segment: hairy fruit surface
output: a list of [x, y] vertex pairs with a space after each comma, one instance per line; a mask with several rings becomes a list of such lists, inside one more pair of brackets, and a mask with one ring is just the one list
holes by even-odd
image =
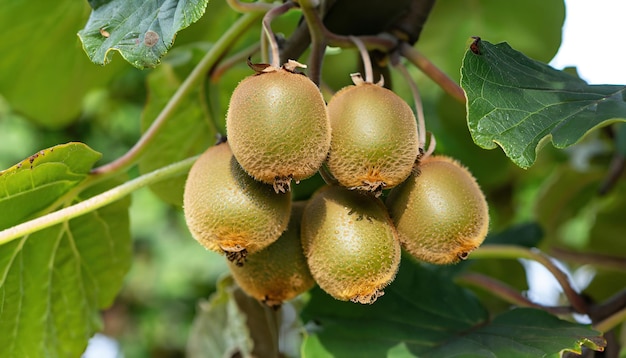
[[305, 202], [295, 202], [292, 207], [291, 216], [287, 230], [273, 243], [263, 250], [248, 256], [245, 265], [239, 266], [231, 262], [228, 263], [230, 271], [238, 284], [247, 294], [272, 307], [279, 307], [283, 301], [289, 300], [313, 287], [315, 282], [309, 270], [302, 249], [300, 234], [301, 230], [301, 220]]
[[242, 265], [247, 254], [256, 252], [268, 246], [277, 239], [286, 228], [289, 219], [291, 204], [291, 193], [279, 194], [274, 192], [272, 186], [255, 181], [243, 171], [235, 159], [227, 143], [223, 143], [207, 149], [193, 165], [189, 173], [184, 192], [184, 213], [187, 225], [194, 238], [209, 250], [225, 253], [230, 260]]
[[317, 86], [304, 75], [295, 73], [284, 69], [278, 69], [268, 72], [262, 72], [242, 80], [232, 94], [227, 115], [227, 135], [234, 154], [241, 166], [254, 178], [265, 183], [274, 185], [276, 191], [289, 191], [291, 179], [298, 181], [313, 176], [326, 158], [330, 145], [330, 125], [325, 102]]
[[471, 173], [464, 167], [454, 160], [443, 156], [432, 156], [424, 159], [420, 164], [416, 173], [412, 174], [406, 182], [392, 190], [387, 200], [387, 205], [398, 232], [403, 247], [413, 256], [420, 260], [437, 264], [445, 264], [454, 263], [464, 259], [483, 242], [487, 233], [489, 224], [488, 208], [484, 195]]
[[349, 300], [360, 303], [372, 303], [383, 294], [382, 290], [394, 279], [400, 263], [400, 244], [395, 230], [382, 202], [373, 196], [336, 186], [321, 188], [309, 201], [304, 212], [302, 226], [302, 239], [304, 252], [313, 277], [322, 289], [338, 300]]
[[416, 119], [411, 109], [404, 100], [391, 91], [376, 84], [364, 82], [359, 84], [346, 87], [335, 94], [328, 103], [328, 109], [332, 131], [331, 147], [327, 162], [329, 171], [343, 187], [379, 192], [385, 188], [390, 188], [403, 182], [410, 174], [418, 154], [419, 148]]

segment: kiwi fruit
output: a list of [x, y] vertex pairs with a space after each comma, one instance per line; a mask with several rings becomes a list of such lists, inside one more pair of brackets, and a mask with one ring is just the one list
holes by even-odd
[[302, 244], [309, 268], [315, 280], [322, 289], [338, 300], [350, 300], [357, 303], [370, 304], [383, 294], [383, 289], [394, 279], [399, 266], [401, 249], [398, 237], [383, 202], [371, 195], [336, 186], [327, 186], [317, 191], [311, 198], [304, 211], [302, 222]]
[[259, 251], [278, 239], [287, 226], [289, 220], [291, 205], [291, 193], [277, 194], [271, 186], [254, 180], [238, 165], [227, 142], [209, 148], [199, 157], [190, 170], [185, 186], [183, 201], [184, 214], [187, 225], [193, 237], [209, 250], [225, 253], [228, 258], [240, 265], [245, 261], [246, 255]]
[[402, 244], [406, 251], [419, 260], [436, 264], [451, 264], [466, 259], [471, 251], [477, 248], [484, 240], [488, 230], [489, 222], [487, 202], [477, 182], [468, 170], [456, 161], [446, 156], [429, 156], [421, 161], [417, 171], [402, 184], [391, 191], [386, 202], [396, 227]]
[[286, 231], [273, 243], [264, 249], [256, 253], [248, 255], [245, 266], [238, 266], [232, 262], [227, 263], [232, 275], [240, 287], [250, 296], [272, 307], [277, 308], [285, 301], [289, 300], [313, 287], [315, 282], [309, 271], [302, 248], [300, 235], [301, 229], [301, 220], [305, 202], [295, 202], [292, 206], [291, 217]]
[[330, 150], [327, 161], [328, 170], [341, 185], [349, 188], [370, 191], [380, 194], [382, 189], [394, 187], [404, 181], [410, 174], [419, 152], [419, 148], [416, 119], [409, 105], [400, 97], [393, 92], [377, 84], [366, 82], [357, 82], [357, 84], [343, 88], [333, 96], [328, 104], [328, 111], [332, 129]]
[[330, 145], [330, 125], [325, 102], [317, 86], [305, 75], [293, 72], [284, 68], [275, 69], [271, 68], [246, 78], [240, 82], [233, 92], [229, 104], [226, 121], [228, 138], [234, 154], [243, 169], [255, 179], [265, 183], [272, 184], [277, 192], [290, 190], [291, 180], [299, 181], [315, 174], [326, 158]]

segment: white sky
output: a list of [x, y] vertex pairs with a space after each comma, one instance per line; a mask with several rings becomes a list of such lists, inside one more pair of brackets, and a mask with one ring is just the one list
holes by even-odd
[[563, 40], [560, 50], [549, 65], [559, 69], [569, 66], [576, 66], [581, 77], [591, 84], [626, 84], [626, 39], [624, 35], [626, 31], [626, 0], [566, 0], [566, 18], [563, 30]]

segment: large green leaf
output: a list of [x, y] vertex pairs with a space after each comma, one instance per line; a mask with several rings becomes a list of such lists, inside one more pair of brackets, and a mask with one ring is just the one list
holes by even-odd
[[585, 326], [560, 320], [542, 311], [527, 309], [512, 310], [490, 322], [487, 312], [469, 292], [454, 284], [444, 270], [420, 265], [404, 258], [398, 277], [385, 291], [385, 295], [371, 306], [337, 301], [318, 289], [313, 291], [312, 298], [302, 315], [306, 321], [315, 322], [317, 327], [305, 339], [302, 357], [434, 357], [441, 358], [457, 356], [490, 357], [527, 357], [556, 356], [562, 349], [580, 352], [581, 344], [596, 348], [604, 343], [599, 333]]
[[76, 32], [84, 23], [88, 15], [89, 8], [86, 2], [73, 0], [33, 1], [4, 1], [0, 7], [0, 32], [2, 36], [0, 42], [0, 73], [2, 77], [0, 81], [0, 95], [6, 98], [13, 110], [46, 127], [55, 128], [62, 127], [79, 118], [84, 95], [92, 88], [103, 85], [108, 82], [110, 78], [124, 69], [123, 63], [105, 68], [95, 65], [89, 61], [79, 47]]
[[[146, 173], [200, 153], [216, 141], [215, 131], [212, 127], [208, 112], [203, 111], [202, 96], [200, 90], [196, 89], [182, 99], [182, 103], [178, 106], [166, 123], [159, 131], [139, 163], [140, 172]], [[178, 76], [172, 65], [165, 63], [148, 76], [149, 98], [143, 113], [141, 122], [142, 130], [146, 131], [182, 83], [182, 79]], [[174, 205], [181, 206], [186, 175], [181, 176], [152, 185], [151, 189], [163, 200]]]
[[173, 44], [176, 33], [199, 19], [204, 12], [209, 0], [88, 0], [93, 10], [89, 19], [84, 28], [79, 33], [83, 46], [89, 57], [94, 63], [105, 64], [110, 61], [111, 51], [117, 51], [130, 63], [137, 68], [152, 67], [157, 65], [162, 57]]
[[187, 357], [240, 357], [244, 358], [259, 357], [296, 357], [301, 343], [301, 333], [302, 327], [294, 306], [288, 302], [283, 303], [279, 310], [275, 310], [246, 295], [234, 282], [231, 276], [225, 276], [218, 284], [218, 289], [208, 302], [203, 302], [200, 306], [200, 311], [195, 320], [192, 329], [187, 349]]
[[506, 42], [495, 45], [485, 41], [476, 41], [466, 53], [463, 62], [461, 84], [467, 95], [468, 123], [474, 142], [484, 148], [491, 149], [499, 145], [513, 162], [523, 168], [527, 168], [534, 163], [539, 144], [545, 138], [550, 138], [555, 147], [564, 148], [576, 143], [586, 134], [595, 128], [615, 122], [626, 120], [626, 87], [613, 85], [589, 85], [580, 79], [536, 61], [513, 49]]
[[[83, 352], [89, 339], [101, 326], [99, 310], [110, 305], [121, 286], [125, 275], [130, 265], [131, 251], [128, 212], [130, 200], [124, 199], [75, 219], [37, 232], [0, 246], [0, 332], [0, 357], [77, 357]], [[80, 201], [111, 186], [102, 184], [79, 197]]]
[[58, 199], [84, 180], [95, 162], [99, 159], [101, 155], [82, 143], [69, 143], [42, 150], [10, 168], [0, 172], [0, 230], [13, 226], [51, 208]]

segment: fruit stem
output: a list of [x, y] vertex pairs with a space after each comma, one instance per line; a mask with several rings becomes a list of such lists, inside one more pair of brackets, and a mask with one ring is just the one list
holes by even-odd
[[[407, 68], [402, 63], [396, 52], [391, 56], [393, 64], [401, 73], [409, 85], [411, 90], [415, 105], [418, 128], [418, 144], [421, 152], [424, 149], [426, 141], [426, 128], [422, 102], [419, 90], [417, 85], [410, 74]], [[432, 144], [428, 149], [431, 154], [434, 149]], [[436, 142], [432, 140], [435, 136], [431, 136], [431, 144]]]
[[308, 63], [309, 67], [308, 76], [315, 84], [319, 86], [321, 82], [321, 70], [324, 57], [325, 51], [327, 45], [325, 33], [325, 28], [316, 9], [312, 1], [304, 0], [300, 0], [299, 3], [311, 37], [311, 51]]
[[588, 314], [588, 306], [585, 301], [572, 286], [567, 275], [553, 263], [552, 258], [535, 248], [529, 248], [513, 245], [504, 245], [492, 244], [483, 246], [471, 253], [470, 258], [475, 259], [493, 258], [528, 259], [533, 260], [543, 265], [556, 279], [562, 288], [564, 293], [574, 309], [577, 313]]
[[355, 44], [359, 51], [360, 55], [362, 59], [365, 72], [365, 81], [369, 83], [374, 83], [372, 64], [371, 59], [367, 50], [363, 42], [357, 37], [353, 36], [349, 36], [350, 40]]
[[[311, 37], [311, 54], [309, 60], [309, 78], [315, 83], [319, 85], [321, 82], [321, 66], [325, 49], [327, 45], [344, 48], [351, 48], [356, 46], [350, 36], [338, 35], [328, 30], [324, 24], [322, 19], [315, 8], [315, 1], [309, 0], [297, 0], [300, 6], [309, 30]], [[357, 36], [368, 50], [376, 49], [386, 53], [397, 47], [398, 42], [397, 38], [389, 34], [383, 33], [375, 36]]]
[[274, 7], [270, 10], [266, 12], [263, 18], [262, 22], [263, 30], [266, 35], [269, 42], [271, 52], [271, 56], [270, 61], [271, 66], [277, 69], [280, 68], [280, 53], [276, 37], [271, 28], [271, 23], [274, 19], [290, 10], [297, 5], [292, 1], [288, 1], [283, 4], [279, 6]]
[[459, 275], [458, 280], [461, 283], [479, 287], [500, 298], [509, 303], [522, 307], [529, 307], [541, 309], [556, 315], [565, 315], [574, 313], [571, 306], [558, 306], [554, 307], [541, 305], [530, 300], [514, 288], [500, 281], [485, 275], [477, 273], [468, 273], [470, 272]]
[[431, 62], [428, 58], [423, 55], [408, 43], [404, 42], [400, 44], [400, 54], [418, 68], [453, 98], [461, 103], [466, 103], [466, 99], [464, 90], [442, 71]]
[[242, 15], [220, 38], [196, 66], [168, 102], [148, 129], [134, 146], [126, 153], [112, 162], [99, 167], [92, 170], [91, 175], [93, 179], [92, 183], [102, 180], [128, 168], [137, 162], [154, 139], [165, 123], [172, 115], [178, 106], [184, 101], [184, 97], [190, 93], [205, 77], [216, 64], [235, 42], [241, 38], [242, 34], [250, 28], [263, 14], [259, 12], [252, 12]]
[[0, 232], [0, 246], [13, 240], [64, 222], [90, 212], [119, 200], [133, 192], [141, 188], [182, 174], [189, 170], [198, 157], [192, 157], [145, 174], [123, 184], [81, 202], [1, 231]]

